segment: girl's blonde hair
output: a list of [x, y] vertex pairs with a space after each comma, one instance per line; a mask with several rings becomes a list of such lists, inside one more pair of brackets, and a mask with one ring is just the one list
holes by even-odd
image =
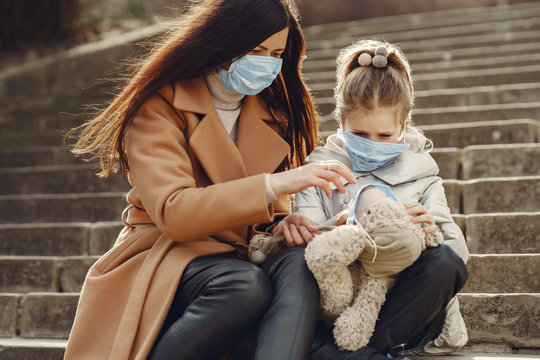
[[[361, 40], [340, 51], [337, 60], [337, 82], [334, 91], [336, 106], [334, 114], [338, 123], [353, 109], [362, 109], [370, 112], [378, 107], [390, 107], [397, 106], [398, 110], [396, 117], [402, 127], [406, 121], [411, 118], [411, 111], [414, 104], [414, 91], [410, 65], [402, 51], [396, 46], [387, 42], [376, 40]], [[385, 47], [388, 52], [386, 66], [377, 67], [372, 64], [365, 66], [360, 65], [359, 56], [365, 52], [374, 58], [377, 48]], [[427, 140], [420, 130], [413, 128], [409, 130], [421, 136], [424, 149], [430, 149], [432, 145], [431, 141]]]

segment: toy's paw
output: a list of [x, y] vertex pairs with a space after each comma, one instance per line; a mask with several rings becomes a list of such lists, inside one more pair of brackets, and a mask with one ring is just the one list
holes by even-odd
[[309, 258], [313, 260], [331, 264], [337, 264], [348, 265], [357, 259], [359, 255], [365, 247], [365, 234], [355, 225], [341, 225], [329, 231], [324, 232], [316, 236], [306, 247], [306, 260]]
[[351, 304], [353, 297], [353, 285], [351, 275], [347, 268], [328, 267], [317, 267], [312, 264], [310, 267], [318, 284], [320, 291], [320, 299], [322, 307], [327, 316], [334, 319]]
[[362, 318], [362, 314], [359, 314], [354, 307], [347, 307], [336, 320], [334, 324], [334, 328], [333, 332], [336, 343], [341, 350], [355, 351], [367, 345], [374, 329], [375, 321], [366, 321]]
[[428, 247], [436, 247], [444, 242], [444, 238], [442, 234], [438, 231], [434, 231], [436, 232], [426, 234], [425, 239], [427, 248]]

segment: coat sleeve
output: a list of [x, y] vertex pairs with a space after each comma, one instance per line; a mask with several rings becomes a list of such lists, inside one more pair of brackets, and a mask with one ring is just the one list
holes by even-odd
[[256, 175], [203, 187], [197, 187], [188, 150], [186, 123], [181, 112], [176, 112], [163, 95], [156, 94], [143, 105], [130, 126], [126, 135], [125, 144], [129, 167], [129, 180], [135, 188], [147, 213], [157, 227], [175, 241], [188, 241], [229, 229], [249, 225], [271, 221], [273, 217], [272, 205], [267, 204], [265, 178], [264, 174]]
[[434, 219], [435, 222], [444, 237], [444, 243], [451, 247], [462, 260], [467, 263], [469, 257], [469, 253], [466, 244], [465, 239], [461, 230], [457, 224], [453, 220], [449, 207], [448, 207], [442, 180], [440, 177], [433, 177], [434, 181], [429, 184], [422, 195], [419, 201], [427, 210]]
[[324, 207], [321, 196], [317, 187], [310, 187], [295, 195], [293, 211], [295, 213], [297, 213], [307, 217], [318, 225], [322, 224], [324, 222], [329, 219], [329, 217]]

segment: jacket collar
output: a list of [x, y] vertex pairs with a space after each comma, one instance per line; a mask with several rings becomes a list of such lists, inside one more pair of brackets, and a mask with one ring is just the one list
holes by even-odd
[[433, 158], [426, 152], [421, 151], [417, 152], [407, 151], [401, 154], [383, 166], [371, 172], [357, 172], [352, 169], [352, 164], [348, 155], [340, 145], [337, 135], [333, 134], [327, 138], [327, 142], [325, 146], [316, 148], [307, 160], [310, 162], [334, 159], [340, 161], [350, 169], [352, 170], [356, 178], [359, 178], [371, 174], [392, 186], [421, 178], [426, 176], [437, 175], [440, 170]]
[[175, 83], [173, 105], [178, 110], [200, 114], [202, 118], [189, 139], [189, 145], [194, 152], [212, 182], [219, 183], [262, 173], [273, 173], [289, 152], [289, 145], [278, 133], [271, 128], [267, 122], [271, 122], [272, 118], [266, 109], [264, 102], [256, 96], [246, 96], [239, 119], [236, 145], [226, 131], [214, 106], [204, 78], [200, 77]]

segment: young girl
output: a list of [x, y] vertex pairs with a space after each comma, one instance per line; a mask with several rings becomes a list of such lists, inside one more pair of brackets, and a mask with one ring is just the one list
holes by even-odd
[[[401, 51], [393, 45], [373, 40], [358, 42], [340, 52], [338, 59], [335, 115], [339, 123], [337, 133], [329, 136], [325, 147], [317, 147], [307, 159], [308, 163], [332, 160], [339, 160], [354, 172], [356, 183], [345, 183], [346, 194], [334, 190], [331, 197], [319, 188], [311, 187], [296, 195], [294, 211], [320, 224], [342, 212], [360, 188], [368, 184], [381, 184], [390, 186], [398, 201], [403, 202], [414, 222], [425, 223], [424, 231], [429, 233], [438, 229], [444, 236], [444, 245], [434, 248], [428, 248], [413, 265], [402, 272], [381, 310], [375, 330], [369, 344], [384, 354], [419, 353], [449, 352], [464, 345], [468, 340], [455, 295], [463, 285], [467, 276], [465, 265], [469, 254], [460, 228], [453, 221], [447, 203], [441, 178], [437, 177], [438, 167], [428, 152], [432, 144], [411, 123], [411, 112], [414, 96], [409, 64]], [[337, 219], [337, 225], [344, 223], [345, 216]], [[437, 338], [444, 324], [443, 335]]]

